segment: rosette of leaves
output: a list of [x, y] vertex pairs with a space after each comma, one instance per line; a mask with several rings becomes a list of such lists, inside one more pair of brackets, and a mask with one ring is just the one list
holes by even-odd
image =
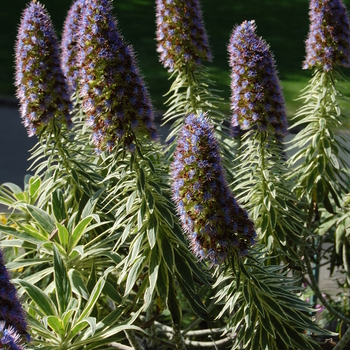
[[[13, 338], [13, 342], [16, 343], [16, 339], [19, 337], [25, 338], [27, 335], [27, 323], [25, 318], [25, 314], [21, 304], [18, 299], [16, 290], [12, 283], [11, 283], [9, 274], [5, 265], [3, 256], [3, 252], [0, 248], [0, 310], [1, 332], [6, 339], [6, 332], [8, 333], [9, 337]], [[0, 339], [0, 345], [4, 341]], [[11, 333], [11, 327], [14, 330]], [[18, 336], [15, 336], [17, 332]]]
[[227, 185], [220, 157], [219, 149], [213, 133], [213, 129], [208, 120], [202, 115], [191, 114], [186, 118], [184, 126], [180, 134], [175, 153], [175, 159], [172, 165], [173, 196], [183, 227], [189, 238], [192, 250], [200, 259], [207, 258], [214, 264], [219, 264], [234, 254], [240, 256], [246, 255], [249, 247], [254, 244], [256, 235], [253, 222], [249, 219], [247, 213], [239, 206]]
[[319, 68], [325, 71], [331, 71], [337, 66], [350, 67], [350, 25], [347, 10], [342, 1], [343, 0], [310, 0], [310, 27], [308, 37], [306, 41], [306, 58], [303, 65], [303, 69], [314, 68]]
[[156, 0], [156, 6], [157, 40], [157, 50], [159, 53], [161, 64], [171, 72], [177, 69], [181, 69], [181, 65], [200, 65], [202, 61], [207, 61], [211, 62], [212, 57], [206, 32], [203, 21], [199, 0], [187, 0], [183, 1], [177, 0], [170, 1], [162, 0]]
[[67, 80], [69, 87], [71, 93], [75, 92], [77, 88], [79, 75], [78, 57], [79, 49], [79, 39], [78, 32], [79, 28], [81, 11], [84, 4], [82, 0], [76, 0], [71, 6], [68, 13], [64, 23], [64, 27], [62, 35], [61, 46], [62, 55], [61, 56], [61, 64], [63, 72]]
[[281, 89], [273, 57], [266, 42], [255, 34], [256, 28], [255, 21], [244, 21], [242, 24], [237, 26], [232, 33], [228, 47], [229, 58], [229, 62], [231, 69], [231, 108], [232, 112], [231, 127], [234, 135], [239, 129], [246, 130], [253, 128], [270, 133], [276, 138], [282, 139], [286, 134], [287, 130], [287, 123], [284, 98]]
[[20, 110], [23, 123], [27, 129], [29, 136], [40, 135], [47, 127], [51, 128], [55, 128], [64, 126], [71, 127], [72, 125], [70, 113], [71, 105], [66, 81], [61, 69], [57, 38], [52, 25], [50, 17], [45, 8], [38, 1], [33, 0], [24, 11], [18, 31], [16, 46], [16, 77], [15, 84], [17, 88], [17, 96], [20, 101], [21, 106]]
[[115, 146], [121, 146], [125, 150], [134, 152], [137, 135], [150, 137], [154, 140], [157, 136], [156, 131], [153, 125], [153, 112], [151, 103], [144, 83], [136, 64], [132, 47], [125, 44], [123, 38], [118, 31], [116, 21], [112, 14], [112, 6], [109, 0], [90, 0], [85, 2], [82, 10], [79, 33], [80, 47], [78, 65], [80, 67], [79, 92], [82, 99], [82, 108], [86, 116], [86, 122], [93, 130], [92, 140], [98, 152], [105, 150], [111, 151]]

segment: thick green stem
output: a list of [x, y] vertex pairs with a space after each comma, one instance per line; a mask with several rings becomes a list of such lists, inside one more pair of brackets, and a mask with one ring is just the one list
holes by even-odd
[[340, 313], [331, 306], [323, 296], [320, 290], [317, 282], [314, 275], [313, 274], [313, 270], [311, 266], [311, 263], [309, 259], [308, 254], [305, 250], [304, 253], [304, 257], [307, 270], [311, 283], [311, 287], [313, 291], [318, 298], [329, 312], [340, 319], [341, 320], [350, 325], [350, 319], [349, 319], [342, 314]]
[[346, 345], [347, 345], [350, 340], [350, 327], [348, 327], [348, 328], [343, 336], [333, 349], [334, 350], [340, 350], [344, 349]]
[[129, 342], [135, 350], [143, 350], [141, 346], [134, 333], [135, 332], [129, 331], [124, 331]]
[[174, 341], [176, 345], [177, 349], [187, 350], [186, 349], [185, 343], [182, 336], [181, 331], [174, 323], [173, 325], [174, 337]]

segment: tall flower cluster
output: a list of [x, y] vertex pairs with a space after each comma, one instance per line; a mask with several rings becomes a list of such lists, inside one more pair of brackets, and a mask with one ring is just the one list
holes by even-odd
[[283, 138], [287, 131], [287, 122], [284, 98], [281, 89], [279, 80], [277, 76], [274, 59], [266, 42], [255, 34], [256, 26], [254, 21], [244, 21], [241, 25], [237, 26], [232, 33], [228, 47], [229, 57], [229, 62], [231, 69], [231, 104], [232, 114], [231, 126], [234, 134], [239, 128], [246, 130], [256, 126], [261, 131], [266, 131], [278, 138]]
[[208, 39], [203, 22], [199, 0], [157, 0], [156, 4], [157, 30], [157, 37], [158, 45], [157, 50], [160, 55], [160, 60], [164, 67], [171, 71], [190, 61], [196, 64], [200, 64], [202, 60], [211, 62], [212, 56], [210, 51]]
[[72, 5], [65, 20], [64, 24], [64, 28], [62, 36], [61, 47], [62, 55], [61, 60], [61, 64], [63, 72], [66, 77], [69, 87], [71, 94], [76, 90], [79, 76], [78, 57], [79, 48], [78, 44], [79, 40], [78, 33], [80, 20], [80, 16], [83, 4], [83, 0], [76, 0]]
[[153, 122], [153, 112], [151, 103], [143, 81], [136, 65], [132, 47], [124, 44], [123, 39], [117, 29], [116, 21], [112, 14], [111, 2], [107, 0], [85, 0], [82, 13], [79, 32], [81, 50], [79, 56], [80, 76], [80, 93], [83, 100], [82, 105], [87, 117], [87, 124], [93, 128], [93, 141], [98, 151], [106, 149], [110, 152], [117, 143], [123, 143], [125, 149], [131, 151], [135, 150], [136, 131], [153, 139], [157, 137]]
[[321, 68], [325, 71], [333, 70], [335, 65], [350, 67], [350, 27], [348, 14], [346, 8], [341, 0], [311, 0], [309, 13], [310, 19], [310, 27], [308, 37], [306, 41], [306, 58], [303, 65], [304, 69], [316, 67]]
[[0, 349], [5, 350], [24, 350], [24, 346], [22, 345], [21, 344], [21, 338], [19, 334], [17, 333], [13, 327], [6, 327], [6, 323], [4, 321], [0, 321]]
[[51, 20], [45, 8], [38, 1], [33, 0], [24, 11], [18, 33], [16, 47], [16, 77], [15, 84], [17, 88], [17, 95], [21, 105], [20, 110], [23, 123], [27, 129], [29, 137], [39, 133], [52, 119], [55, 123], [66, 124], [69, 128], [72, 124], [70, 114], [71, 105], [68, 92], [68, 87], [60, 66], [60, 61], [57, 38], [53, 28]]
[[189, 237], [193, 252], [200, 258], [209, 258], [213, 264], [217, 264], [223, 261], [234, 251], [240, 256], [246, 255], [248, 247], [254, 243], [256, 235], [254, 225], [244, 210], [239, 206], [227, 185], [217, 143], [214, 137], [212, 128], [205, 116], [192, 114], [186, 118], [184, 126], [180, 134], [175, 154], [175, 159], [172, 165], [172, 182], [173, 197], [184, 229]]
[[9, 327], [13, 327], [14, 331], [25, 337], [26, 333], [27, 326], [23, 310], [19, 301], [18, 300], [15, 287], [11, 284], [9, 275], [5, 266], [3, 259], [3, 254], [0, 248], [0, 320], [5, 322], [2, 332], [4, 332], [5, 326], [9, 332]]

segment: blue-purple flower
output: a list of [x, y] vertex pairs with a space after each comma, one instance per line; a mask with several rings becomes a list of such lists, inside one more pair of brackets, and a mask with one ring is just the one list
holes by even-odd
[[16, 77], [15, 84], [17, 88], [17, 96], [20, 101], [20, 110], [23, 123], [27, 129], [29, 137], [40, 133], [43, 128], [51, 122], [62, 125], [63, 124], [71, 127], [72, 123], [70, 113], [71, 105], [66, 80], [61, 69], [57, 38], [52, 25], [50, 17], [45, 8], [37, 1], [33, 0], [24, 11], [18, 33], [16, 47]]
[[63, 72], [66, 77], [71, 93], [75, 92], [77, 86], [79, 74], [78, 58], [79, 46], [79, 38], [78, 34], [80, 19], [81, 11], [84, 4], [83, 0], [76, 0], [72, 5], [65, 20], [64, 24], [64, 28], [62, 36], [61, 47], [62, 54], [61, 59], [61, 64]]
[[10, 281], [10, 277], [5, 266], [3, 259], [3, 254], [0, 248], [0, 321], [4, 321], [6, 329], [12, 327], [16, 332], [22, 336], [27, 336], [26, 328], [27, 330], [27, 325], [22, 307], [18, 300], [16, 290]]
[[22, 340], [20, 335], [16, 332], [16, 330], [12, 327], [11, 326], [7, 327], [5, 322], [4, 321], [0, 321], [0, 349], [3, 350], [23, 350], [25, 349], [23, 345], [21, 344]]
[[164, 67], [171, 71], [187, 63], [197, 64], [201, 64], [201, 61], [211, 61], [212, 57], [209, 46], [208, 38], [204, 26], [199, 0], [156, 0], [157, 36], [158, 45], [157, 50], [160, 56], [160, 60]]
[[306, 58], [303, 65], [303, 69], [314, 68], [321, 68], [325, 71], [333, 70], [336, 65], [346, 67], [350, 67], [350, 27], [348, 14], [346, 8], [341, 0], [310, 0], [310, 27], [308, 37], [306, 41]]
[[87, 123], [93, 130], [93, 142], [98, 151], [106, 150], [111, 151], [117, 144], [121, 144], [125, 150], [132, 152], [135, 150], [135, 144], [137, 136], [146, 136], [154, 139], [158, 137], [153, 124], [153, 111], [149, 96], [136, 64], [132, 47], [124, 44], [123, 38], [118, 31], [116, 21], [112, 14], [112, 8], [110, 0], [85, 0], [82, 12], [79, 32], [80, 42], [79, 62], [80, 70], [79, 88], [82, 99], [82, 107], [87, 117]]
[[237, 26], [232, 33], [228, 47], [229, 57], [229, 63], [232, 70], [231, 75], [231, 104], [232, 116], [231, 125], [234, 135], [241, 129], [246, 130], [256, 126], [260, 131], [266, 131], [278, 138], [283, 138], [287, 131], [287, 122], [284, 99], [277, 74], [274, 59], [266, 42], [255, 34], [256, 26], [254, 21], [244, 21], [241, 25]]
[[213, 129], [206, 117], [202, 115], [191, 114], [186, 118], [185, 123], [179, 137], [174, 160], [172, 164], [172, 186], [173, 196], [183, 227], [189, 238], [193, 252], [200, 258], [209, 258], [214, 265], [222, 262], [234, 252], [240, 256], [247, 255], [247, 250], [254, 242], [256, 235], [253, 222], [249, 218], [247, 212], [239, 206], [228, 186], [226, 181], [217, 143], [213, 133]]

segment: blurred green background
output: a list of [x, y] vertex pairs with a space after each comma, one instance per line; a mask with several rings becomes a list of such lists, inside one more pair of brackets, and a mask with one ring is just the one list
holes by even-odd
[[[228, 55], [226, 47], [234, 26], [245, 20], [255, 20], [257, 25], [257, 33], [268, 42], [275, 57], [287, 104], [287, 111], [289, 116], [293, 115], [299, 103], [294, 101], [311, 76], [311, 72], [302, 70], [301, 66], [305, 53], [304, 43], [307, 36], [309, 23], [308, 14], [309, 0], [201, 0], [204, 19], [214, 57], [213, 63], [209, 64], [212, 79], [217, 82], [217, 87], [222, 90], [222, 95], [229, 103], [230, 89], [230, 72], [227, 60]], [[119, 28], [128, 43], [132, 44], [136, 52], [140, 67], [148, 86], [155, 107], [160, 110], [164, 110], [163, 102], [165, 101], [163, 94], [167, 92], [170, 85], [169, 75], [159, 62], [156, 50], [155, 0], [113, 0], [114, 11], [119, 23]], [[11, 0], [2, 6], [0, 14], [0, 95], [14, 96], [15, 90], [13, 83], [14, 77], [14, 50], [16, 35], [22, 12], [28, 2], [27, 0]], [[72, 0], [41, 0], [51, 15], [56, 31], [60, 39], [65, 17], [72, 3]], [[350, 0], [345, 0], [346, 7], [350, 9]]]

